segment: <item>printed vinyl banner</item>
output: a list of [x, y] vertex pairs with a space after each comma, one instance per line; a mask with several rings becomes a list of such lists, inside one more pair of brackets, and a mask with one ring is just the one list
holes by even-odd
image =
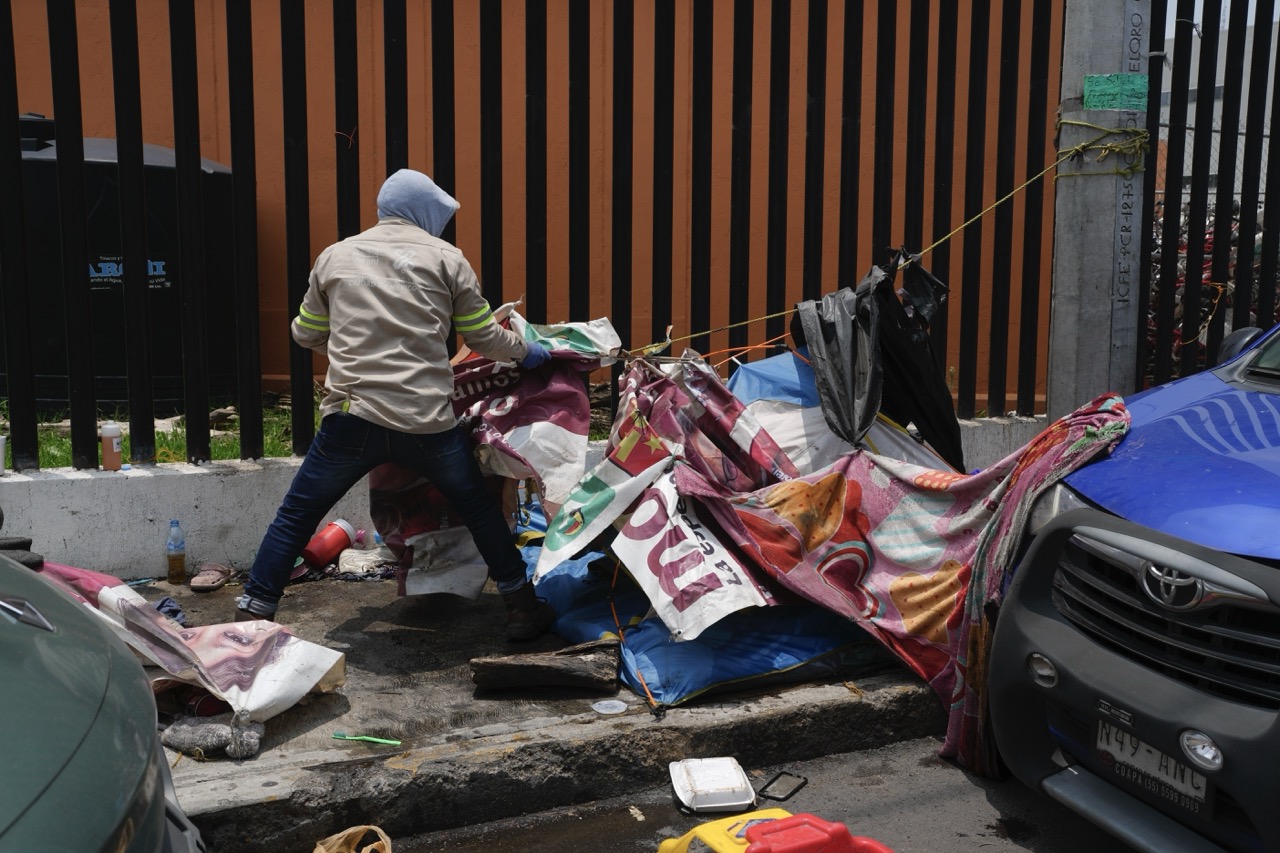
[[[493, 362], [465, 351], [455, 360], [453, 408], [462, 423], [469, 424], [481, 469], [490, 476], [494, 494], [514, 511], [513, 482], [535, 480], [543, 505], [551, 512], [567, 499], [584, 472], [591, 410], [582, 373], [613, 362], [620, 342], [608, 320], [547, 326], [528, 324], [508, 303], [494, 313], [527, 340], [538, 340], [552, 352], [552, 358], [538, 369], [524, 370], [512, 364]], [[447, 592], [475, 598], [483, 587], [488, 571], [466, 527], [428, 480], [396, 465], [382, 465], [369, 474], [370, 512], [376, 530], [401, 561], [399, 577], [401, 595]]]
[[985, 606], [999, 600], [1002, 582], [1010, 570], [1030, 508], [1045, 489], [1111, 447], [1128, 430], [1128, 413], [1119, 397], [1105, 395], [1049, 426], [1028, 445], [982, 472], [970, 475], [931, 469], [857, 450], [818, 472], [746, 493], [735, 492], [684, 465], [676, 468], [676, 485], [682, 495], [699, 499], [756, 570], [792, 592], [863, 626], [932, 686], [951, 713], [943, 755], [955, 756], [968, 768], [990, 773], [994, 765], [982, 734], [985, 682], [981, 668], [987, 652]]
[[677, 640], [694, 639], [705, 629], [729, 614], [749, 606], [765, 606], [769, 602], [748, 571], [700, 519], [693, 503], [677, 494], [674, 473], [660, 477], [644, 494], [630, 516], [629, 521], [612, 543], [612, 551], [630, 570], [631, 575], [648, 596], [659, 617]]
[[345, 655], [294, 636], [286, 626], [262, 620], [183, 628], [162, 614], [131, 587], [119, 579], [99, 572], [45, 561], [41, 572], [95, 612], [140, 658], [156, 693], [176, 682], [201, 686], [230, 705], [234, 712], [245, 712], [251, 722], [263, 722], [295, 705], [307, 693], [332, 691], [345, 682]]
[[678, 448], [671, 449], [657, 435], [634, 405], [634, 400], [628, 400], [630, 415], [621, 417], [615, 424], [605, 458], [578, 484], [565, 503], [554, 515], [545, 510], [551, 518], [535, 573], [535, 579], [587, 547], [601, 534], [609, 530], [615, 521], [626, 512], [645, 490], [670, 464]]
[[[608, 547], [641, 588], [673, 640], [694, 639], [727, 616], [800, 598], [859, 625], [931, 685], [950, 712], [944, 752], [976, 772], [991, 773], [995, 762], [986, 736], [983, 667], [990, 641], [985, 606], [998, 602], [1034, 499], [1066, 474], [1108, 450], [1128, 429], [1128, 414], [1120, 397], [1104, 395], [1049, 426], [1028, 445], [981, 472], [966, 475], [856, 449], [804, 476], [770, 434], [695, 353], [680, 359], [631, 360], [605, 458], [596, 468], [563, 489], [563, 503], [545, 510], [550, 520], [536, 567], [535, 580], [584, 551]], [[530, 394], [537, 379], [527, 375], [504, 386], [479, 364], [473, 400], [461, 409], [477, 414], [507, 472], [547, 479], [559, 456], [530, 448], [545, 441], [533, 425], [543, 420], [556, 423], [556, 406]], [[371, 506], [403, 508], [403, 493], [380, 497], [372, 491]], [[413, 517], [397, 529], [408, 536], [430, 527], [431, 519]], [[539, 394], [557, 394], [556, 364]], [[561, 420], [562, 428], [577, 435], [576, 416]], [[381, 532], [386, 517], [374, 515]], [[460, 401], [474, 392], [465, 386]]]

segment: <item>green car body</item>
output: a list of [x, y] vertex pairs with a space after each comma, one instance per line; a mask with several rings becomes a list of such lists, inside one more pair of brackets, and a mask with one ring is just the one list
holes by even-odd
[[4, 732], [0, 781], [0, 851], [139, 851], [204, 851], [199, 833], [178, 806], [163, 749], [158, 740], [155, 701], [143, 668], [133, 653], [88, 606], [39, 573], [0, 555], [0, 684], [4, 684], [0, 720]]

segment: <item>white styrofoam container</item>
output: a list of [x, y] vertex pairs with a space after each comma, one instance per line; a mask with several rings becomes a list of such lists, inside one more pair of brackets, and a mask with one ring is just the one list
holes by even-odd
[[669, 767], [673, 786], [678, 799], [688, 808], [696, 812], [721, 812], [740, 811], [753, 805], [755, 801], [755, 792], [746, 774], [734, 757], [716, 757], [704, 759], [686, 759], [670, 763]]

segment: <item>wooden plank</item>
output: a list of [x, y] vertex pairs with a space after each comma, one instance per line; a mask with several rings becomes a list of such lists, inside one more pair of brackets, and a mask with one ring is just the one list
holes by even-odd
[[477, 686], [487, 689], [505, 689], [521, 687], [566, 687], [596, 689], [609, 692], [615, 691], [618, 685], [619, 643], [615, 638], [587, 642], [551, 652], [476, 658], [470, 661], [473, 681]]

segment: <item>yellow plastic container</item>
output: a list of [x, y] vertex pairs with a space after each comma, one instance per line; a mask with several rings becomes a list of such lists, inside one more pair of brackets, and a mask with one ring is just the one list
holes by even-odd
[[768, 808], [720, 819], [699, 825], [678, 839], [667, 839], [660, 843], [657, 853], [742, 853], [748, 845], [746, 834], [748, 827], [763, 821], [771, 821], [790, 816], [791, 812], [778, 808]]

